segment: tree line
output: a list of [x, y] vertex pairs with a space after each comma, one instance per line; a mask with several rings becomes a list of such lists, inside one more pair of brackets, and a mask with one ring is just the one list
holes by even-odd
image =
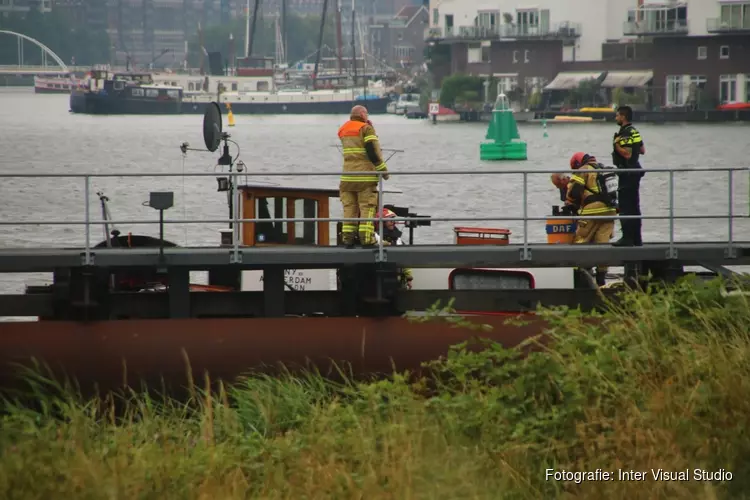
[[[290, 14], [287, 18], [287, 49], [286, 60], [291, 64], [304, 59], [317, 51], [321, 18], [320, 16], [301, 16]], [[230, 23], [223, 25], [210, 25], [203, 31], [203, 42], [207, 52], [216, 51], [221, 52], [224, 58], [229, 58], [230, 48], [229, 36], [233, 34], [235, 55], [239, 57], [244, 56], [245, 50], [245, 18], [234, 18]], [[276, 27], [275, 20], [265, 19], [258, 19], [256, 23], [256, 33], [253, 37], [252, 55], [274, 57], [276, 53]], [[201, 51], [198, 34], [196, 33], [190, 38], [188, 60], [191, 66], [196, 68], [199, 64]], [[336, 44], [336, 29], [333, 19], [327, 19], [324, 29], [323, 46], [327, 45], [335, 50]], [[345, 46], [343, 53], [345, 57], [350, 53], [351, 49]]]
[[[110, 63], [115, 47], [104, 29], [93, 29], [78, 24], [58, 12], [43, 13], [35, 9], [23, 15], [16, 14], [6, 17], [0, 17], [0, 29], [20, 33], [38, 40], [55, 52], [66, 64], [87, 65]], [[287, 19], [287, 61], [291, 64], [306, 58], [317, 51], [321, 16], [303, 16], [288, 14]], [[243, 56], [245, 43], [245, 18], [236, 17], [230, 23], [209, 25], [203, 31], [203, 44], [207, 51], [219, 51], [225, 59], [230, 56], [229, 35], [234, 35], [235, 56]], [[253, 55], [274, 57], [276, 52], [276, 34], [275, 21], [267, 19], [258, 19], [253, 40]], [[0, 65], [14, 65], [19, 63], [17, 46], [8, 35], [0, 35]], [[192, 33], [184, 34], [188, 40], [188, 61], [193, 68], [199, 65], [201, 51], [197, 29]], [[38, 65], [42, 63], [42, 52], [28, 42], [24, 42], [23, 64]], [[323, 39], [323, 44], [335, 49], [336, 43], [336, 29], [332, 14], [326, 21]], [[348, 55], [351, 49], [347, 45], [344, 49], [344, 56]]]
[[[51, 49], [67, 64], [71, 64], [74, 57], [76, 65], [100, 64], [109, 62], [111, 45], [108, 35], [104, 29], [93, 29], [78, 25], [63, 15], [51, 13], [44, 14], [35, 8], [24, 15], [14, 14], [7, 17], [0, 17], [0, 29], [7, 30], [26, 35], [39, 41]], [[0, 65], [18, 65], [18, 46], [9, 35], [0, 35]], [[24, 41], [23, 63], [27, 65], [40, 65], [42, 61], [42, 50]], [[48, 64], [55, 64], [48, 58]]]

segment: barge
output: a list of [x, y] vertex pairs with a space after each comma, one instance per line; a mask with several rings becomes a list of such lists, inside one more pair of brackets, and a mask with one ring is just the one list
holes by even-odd
[[[667, 281], [685, 274], [685, 266], [699, 264], [707, 270], [700, 275], [733, 274], [726, 266], [750, 266], [750, 241], [679, 243], [674, 240], [632, 248], [614, 248], [607, 245], [532, 244], [525, 233], [522, 243], [512, 243], [510, 231], [499, 228], [454, 227], [454, 244], [346, 249], [338, 244], [340, 232], [329, 212], [338, 190], [247, 183], [237, 186], [240, 176], [294, 175], [286, 171], [260, 174], [242, 171], [244, 165], [229, 153], [229, 135], [222, 131], [219, 105], [214, 102], [204, 116], [205, 149], [214, 152], [225, 142], [219, 164], [229, 171], [217, 174], [220, 191], [228, 193], [230, 228], [222, 230], [213, 247], [181, 247], [164, 239], [106, 229], [107, 239], [91, 245], [91, 226], [125, 224], [105, 216], [97, 222], [86, 211], [86, 244], [68, 249], [0, 249], [0, 272], [53, 272], [53, 284], [28, 288], [25, 294], [0, 296], [0, 316], [36, 315], [40, 321], [0, 323], [0, 388], [13, 385], [16, 364], [34, 360], [48, 364], [54, 373], [75, 377], [84, 390], [115, 388], [140, 381], [185, 380], [186, 370], [196, 377], [206, 371], [225, 380], [262, 365], [311, 366], [326, 373], [335, 363], [346, 362], [356, 374], [384, 373], [394, 369], [418, 369], [422, 363], [446, 353], [449, 346], [476, 336], [478, 332], [444, 323], [416, 323], [410, 317], [453, 300], [453, 309], [442, 313], [457, 314], [493, 329], [480, 334], [509, 346], [543, 332], [547, 324], [533, 313], [537, 305], [565, 305], [591, 311], [616, 291], [598, 288], [583, 269], [600, 264], [631, 266], [635, 273], [648, 273]], [[410, 232], [441, 218], [420, 216], [386, 201], [381, 182], [379, 204], [394, 211]], [[173, 204], [172, 192], [151, 192], [147, 210], [158, 210], [162, 229], [164, 216]], [[414, 270], [414, 288], [404, 290], [397, 276], [405, 266]], [[190, 284], [190, 271], [208, 270], [208, 284]], [[549, 217], [548, 225], [569, 228], [575, 217]], [[524, 325], [506, 323], [507, 315], [524, 315]], [[729, 213], [726, 220], [747, 216]]]
[[90, 77], [83, 87], [76, 88], [71, 91], [69, 102], [71, 112], [78, 113], [103, 115], [122, 114], [180, 114], [183, 95], [183, 88], [164, 84], [156, 85], [150, 73], [122, 72], [110, 72], [106, 70], [93, 70]]

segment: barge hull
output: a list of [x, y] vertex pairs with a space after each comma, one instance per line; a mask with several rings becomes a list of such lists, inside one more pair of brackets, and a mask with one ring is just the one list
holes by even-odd
[[479, 335], [510, 347], [544, 331], [546, 324], [542, 319], [531, 316], [520, 325], [507, 325], [505, 316], [470, 317], [472, 323], [492, 326], [492, 330], [479, 332], [468, 328], [458, 328], [446, 322], [415, 323], [403, 318], [326, 318], [142, 320], [94, 322], [23, 322], [3, 324], [0, 339], [0, 390], [19, 388], [19, 366], [31, 366], [32, 358], [59, 380], [63, 377], [77, 381], [83, 394], [119, 389], [126, 385], [137, 388], [142, 382], [159, 388], [163, 379], [171, 387], [185, 387], [189, 381], [188, 374], [201, 385], [206, 371], [212, 379], [230, 381], [252, 370], [275, 373], [281, 364], [291, 371], [314, 368], [324, 375], [336, 376], [337, 367], [349, 366], [354, 377], [392, 373], [395, 366], [396, 370], [419, 370], [422, 363], [447, 354], [449, 347]]
[[180, 100], [145, 100], [136, 98], [114, 97], [101, 94], [85, 92], [72, 92], [70, 98], [70, 110], [74, 113], [102, 115], [128, 115], [132, 114], [145, 115], [172, 115], [181, 113]]

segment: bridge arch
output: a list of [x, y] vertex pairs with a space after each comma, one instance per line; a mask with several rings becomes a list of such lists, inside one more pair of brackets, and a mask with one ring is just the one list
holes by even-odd
[[34, 44], [40, 48], [56, 62], [60, 67], [63, 71], [68, 72], [69, 70], [67, 66], [59, 56], [51, 49], [45, 45], [41, 42], [33, 38], [23, 34], [11, 31], [5, 30], [0, 30], [0, 34], [12, 35], [20, 39], [26, 40]]

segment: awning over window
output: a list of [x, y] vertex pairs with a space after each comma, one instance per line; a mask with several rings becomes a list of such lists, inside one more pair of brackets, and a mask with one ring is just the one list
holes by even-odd
[[561, 72], [556, 76], [552, 82], [545, 86], [545, 90], [570, 90], [578, 87], [580, 83], [588, 79], [599, 79], [604, 72]]
[[653, 71], [647, 70], [642, 71], [609, 71], [600, 86], [607, 88], [628, 88], [626, 87], [638, 88], [646, 86], [653, 77]]

